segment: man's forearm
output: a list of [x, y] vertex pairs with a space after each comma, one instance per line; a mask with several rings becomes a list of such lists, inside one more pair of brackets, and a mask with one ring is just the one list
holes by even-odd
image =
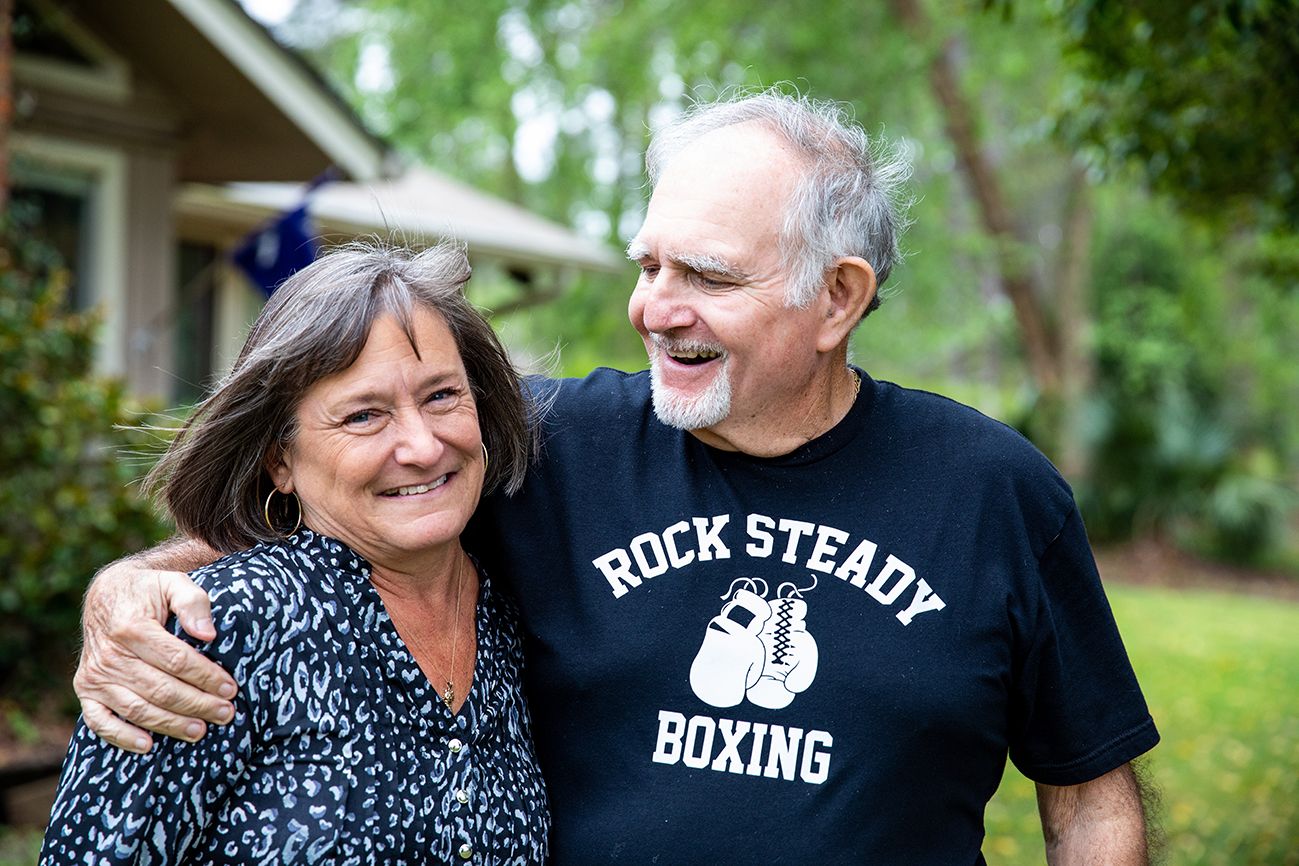
[[1054, 787], [1038, 784], [1037, 790], [1046, 846], [1047, 863], [1051, 866], [1090, 866], [1095, 863], [1117, 866], [1144, 866], [1149, 863], [1145, 815], [1139, 783], [1131, 768], [1125, 765], [1093, 781], [1076, 786]]
[[202, 542], [197, 540], [182, 536], [176, 536], [153, 547], [116, 561], [108, 566], [104, 570], [120, 565], [127, 565], [140, 569], [161, 570], [189, 572], [209, 564], [219, 558], [220, 554]]

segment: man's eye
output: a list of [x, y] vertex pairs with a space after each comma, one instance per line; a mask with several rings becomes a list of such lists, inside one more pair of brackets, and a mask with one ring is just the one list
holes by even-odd
[[728, 287], [732, 284], [726, 279], [716, 278], [697, 272], [693, 276], [695, 281], [704, 288], [715, 289], [723, 289]]
[[660, 269], [658, 265], [647, 265], [640, 265], [642, 275], [649, 280], [653, 280], [657, 275]]
[[358, 426], [368, 423], [374, 419], [374, 413], [370, 410], [364, 410], [350, 414], [345, 420], [345, 424]]

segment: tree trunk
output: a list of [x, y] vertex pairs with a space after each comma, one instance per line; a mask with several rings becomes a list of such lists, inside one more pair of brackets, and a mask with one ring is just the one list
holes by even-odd
[[[1025, 245], [1018, 236], [1002, 185], [990, 158], [979, 141], [974, 110], [961, 88], [956, 53], [957, 41], [949, 38], [932, 56], [928, 69], [930, 85], [943, 115], [947, 135], [954, 148], [960, 169], [969, 186], [984, 232], [994, 241], [1003, 292], [1011, 301], [1030, 373], [1041, 395], [1054, 397], [1060, 389], [1061, 377], [1058, 346], [1042, 304], [1040, 287], [1020, 250]], [[890, 0], [893, 11], [911, 37], [923, 45], [928, 44], [932, 27], [918, 0]]]
[[1076, 164], [1070, 176], [1056, 280], [1060, 370], [1061, 374], [1060, 413], [1056, 454], [1062, 474], [1070, 478], [1084, 478], [1090, 470], [1090, 444], [1087, 440], [1083, 415], [1088, 394], [1093, 384], [1095, 368], [1091, 344], [1090, 300], [1087, 295], [1090, 282], [1090, 257], [1094, 224], [1090, 187], [1084, 166]]

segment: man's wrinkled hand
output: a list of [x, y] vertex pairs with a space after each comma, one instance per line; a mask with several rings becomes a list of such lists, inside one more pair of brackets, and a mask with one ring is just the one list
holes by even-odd
[[164, 628], [169, 613], [174, 613], [185, 632], [199, 640], [210, 641], [216, 637], [208, 595], [181, 572], [143, 570], [127, 561], [103, 570], [87, 591], [83, 612], [83, 646], [74, 684], [87, 726], [107, 742], [133, 752], [145, 753], [153, 746], [149, 730], [192, 742], [206, 734], [206, 722], [221, 724], [231, 721], [236, 684], [227, 672]]

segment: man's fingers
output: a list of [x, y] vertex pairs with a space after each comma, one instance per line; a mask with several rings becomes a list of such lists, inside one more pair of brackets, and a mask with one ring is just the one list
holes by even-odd
[[[145, 621], [133, 623], [129, 630], [121, 635], [120, 641], [124, 649], [150, 668], [139, 668], [124, 661], [130, 668], [128, 682], [145, 693], [166, 695], [172, 693], [164, 688], [169, 678], [159, 676], [159, 671], [220, 699], [220, 703], [225, 703], [236, 694], [237, 689], [233, 678], [218, 665], [156, 623]], [[163, 708], [185, 713], [190, 707], [179, 703], [163, 702]], [[214, 703], [192, 705], [213, 708]], [[188, 694], [181, 689], [177, 694]]]
[[[184, 681], [174, 678], [148, 674], [148, 668], [142, 668], [138, 676], [132, 678], [143, 699], [160, 711], [170, 715], [204, 720], [218, 724], [228, 723], [233, 717], [234, 709], [231, 702], [195, 687]], [[212, 663], [200, 657], [205, 664]], [[217, 671], [223, 673], [220, 668], [213, 665]], [[158, 730], [146, 722], [147, 727]]]
[[142, 754], [148, 752], [152, 746], [152, 739], [148, 733], [126, 722], [115, 715], [103, 704], [91, 699], [82, 699], [83, 718], [88, 728], [103, 740], [121, 749]]
[[200, 719], [185, 716], [162, 709], [145, 697], [120, 686], [111, 686], [105, 690], [104, 705], [111, 708], [119, 716], [119, 720], [132, 726], [186, 741], [195, 741], [207, 733], [207, 725]]
[[213, 640], [216, 634], [211, 615], [211, 607], [208, 595], [190, 580], [188, 576], [180, 572], [156, 572], [159, 587], [163, 594], [168, 609], [175, 614], [182, 628], [189, 634], [199, 640], [208, 641]]
[[[130, 653], [115, 654], [100, 670], [92, 668], [86, 671], [96, 688], [108, 688], [119, 683], [129, 685], [122, 692], [139, 696], [157, 705], [157, 709], [171, 715], [196, 716], [218, 724], [228, 722], [233, 715], [233, 707], [229, 700], [221, 696], [222, 691], [232, 697], [236, 691], [233, 679], [219, 666], [157, 624], [146, 622], [134, 629], [126, 646]], [[99, 698], [115, 711], [135, 721], [124, 706]], [[146, 721], [141, 721], [145, 726], [155, 729]]]
[[[98, 702], [128, 721], [174, 736], [192, 739], [206, 731], [199, 719], [220, 723], [228, 722], [233, 716], [233, 705], [228, 701], [173, 676], [172, 671], [219, 690], [223, 684], [232, 695], [235, 684], [221, 668], [154, 622], [146, 622], [128, 629], [129, 638], [124, 649], [115, 644], [106, 644], [100, 653], [87, 646], [74, 678], [74, 686], [84, 705], [87, 700]], [[155, 720], [161, 720], [167, 727], [155, 727]], [[146, 702], [158, 706], [140, 706]]]
[[215, 638], [207, 596], [182, 573], [140, 571], [120, 562], [96, 578], [84, 606], [85, 641], [74, 683], [88, 726], [107, 741], [135, 752], [147, 751], [152, 741], [141, 727], [186, 740], [195, 740], [206, 734], [206, 720], [222, 724], [233, 718], [233, 705], [228, 701], [238, 691], [231, 676], [162, 626], [170, 610], [176, 612], [187, 630], [202, 640]]

